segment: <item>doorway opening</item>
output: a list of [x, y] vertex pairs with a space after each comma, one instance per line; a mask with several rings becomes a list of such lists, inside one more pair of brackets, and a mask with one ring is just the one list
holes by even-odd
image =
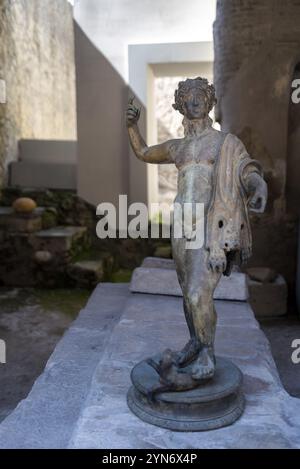
[[[170, 139], [183, 138], [184, 134], [182, 123], [183, 117], [179, 112], [173, 109], [172, 105], [174, 102], [174, 94], [179, 82], [189, 78], [193, 78], [200, 76], [207, 78], [209, 82], [212, 82], [212, 68], [210, 63], [200, 63], [196, 65], [193, 63], [191, 68], [190, 64], [177, 64], [177, 67], [168, 68], [166, 64], [152, 65], [151, 69], [152, 81], [152, 89], [147, 88], [150, 95], [148, 98], [148, 111], [152, 112], [153, 123], [151, 126], [151, 118], [149, 115], [148, 135], [151, 135], [151, 144], [161, 143]], [[177, 183], [178, 171], [174, 164], [160, 164], [158, 168], [157, 180], [158, 202], [170, 206], [174, 201], [177, 191]], [[210, 114], [215, 128], [220, 128], [219, 124], [215, 122], [213, 109]]]
[[[174, 110], [172, 106], [174, 102], [174, 94], [178, 84], [178, 82], [185, 79], [184, 77], [176, 77], [164, 76], [162, 77], [156, 77], [154, 81], [155, 116], [156, 122], [156, 142], [161, 143], [171, 139], [182, 138], [184, 134], [183, 133], [182, 121], [183, 117], [179, 112]], [[177, 180], [178, 172], [174, 164], [162, 164], [158, 166], [158, 199], [159, 203], [165, 203], [169, 205], [173, 203], [177, 190]]]

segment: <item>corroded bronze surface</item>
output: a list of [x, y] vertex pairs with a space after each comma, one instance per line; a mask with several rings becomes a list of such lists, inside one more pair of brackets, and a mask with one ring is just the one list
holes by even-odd
[[205, 431], [229, 425], [238, 419], [244, 410], [244, 399], [241, 392], [242, 375], [239, 369], [228, 360], [221, 358], [216, 359], [216, 370], [214, 379], [204, 381], [201, 386], [184, 392], [162, 392], [154, 399], [149, 399], [149, 391], [159, 384], [159, 376], [149, 365], [146, 360], [136, 365], [133, 369], [131, 375], [133, 385], [128, 394], [128, 404], [131, 410], [140, 418], [146, 422], [176, 431]]
[[[190, 340], [180, 352], [164, 351], [158, 364], [149, 360], [148, 365], [153, 367], [160, 378], [153, 393], [159, 392], [159, 385], [163, 391], [181, 392], [185, 389], [198, 388], [201, 384], [214, 377], [215, 365], [214, 343], [216, 323], [216, 315], [213, 303], [213, 294], [222, 274], [229, 275], [233, 264], [246, 262], [251, 255], [252, 242], [248, 211], [263, 212], [266, 204], [267, 194], [267, 187], [262, 175], [260, 164], [249, 156], [242, 142], [234, 135], [214, 129], [208, 115], [216, 101], [214, 87], [204, 79], [199, 77], [179, 83], [173, 107], [184, 115], [183, 124], [186, 135], [181, 139], [174, 139], [158, 145], [148, 147], [141, 136], [137, 124], [140, 112], [130, 99], [127, 111], [127, 125], [131, 145], [137, 157], [144, 162], [157, 164], [174, 163], [179, 171], [178, 180], [178, 191], [175, 201], [180, 207], [187, 203], [193, 204], [202, 203], [204, 207], [205, 227], [205, 243], [200, 249], [186, 249], [186, 241], [190, 240], [197, 224], [197, 211], [194, 211], [190, 229], [184, 230], [184, 237], [178, 238], [172, 235], [172, 250], [179, 282], [183, 293], [183, 307], [190, 334]], [[179, 215], [174, 210], [174, 220]]]

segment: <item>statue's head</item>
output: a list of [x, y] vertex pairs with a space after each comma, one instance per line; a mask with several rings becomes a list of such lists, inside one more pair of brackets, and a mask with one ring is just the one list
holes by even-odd
[[178, 88], [175, 92], [175, 102], [172, 107], [177, 110], [189, 120], [205, 118], [216, 103], [215, 90], [214, 86], [208, 83], [207, 79], [199, 77], [192, 79], [187, 79], [178, 83]]

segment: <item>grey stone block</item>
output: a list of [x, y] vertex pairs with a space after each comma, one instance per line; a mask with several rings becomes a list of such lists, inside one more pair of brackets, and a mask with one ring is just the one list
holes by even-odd
[[187, 434], [182, 432], [174, 432], [147, 424], [136, 417], [128, 410], [125, 397], [130, 383], [130, 372], [133, 364], [152, 354], [169, 346], [180, 348], [188, 338], [188, 334], [183, 315], [182, 302], [178, 297], [138, 294], [129, 297], [120, 322], [116, 325], [94, 375], [91, 388], [69, 444], [68, 448], [101, 448], [106, 449], [125, 448], [164, 449], [215, 448], [300, 448], [300, 426], [297, 415], [300, 410], [300, 401], [290, 397], [283, 389], [270, 350], [268, 342], [261, 331], [250, 307], [246, 302], [232, 302], [216, 301], [216, 307], [219, 319], [216, 343], [218, 354], [229, 358], [240, 367], [244, 375], [244, 391], [246, 398], [246, 408], [241, 418], [231, 426], [214, 431]]
[[156, 257], [146, 257], [143, 261], [141, 267], [148, 268], [154, 268], [171, 269], [175, 269], [175, 264], [173, 260], [172, 259], [168, 259]]
[[249, 297], [249, 301], [256, 316], [260, 318], [267, 317], [273, 317], [285, 315], [287, 311], [287, 297], [288, 293], [287, 289], [287, 285], [284, 278], [279, 274], [273, 282], [262, 283], [248, 278]]
[[57, 140], [21, 139], [19, 142], [19, 156], [21, 161], [29, 163], [36, 163], [40, 164], [42, 163], [59, 164], [63, 163], [76, 164], [77, 158], [77, 141], [67, 140]]
[[72, 279], [76, 281], [76, 284], [80, 287], [88, 287], [92, 284], [94, 286], [102, 280], [104, 276], [104, 261], [102, 260], [94, 261], [89, 260], [85, 261], [80, 261], [73, 263], [69, 265], [67, 270], [69, 275]]
[[78, 242], [83, 239], [87, 231], [87, 227], [65, 226], [59, 226], [48, 229], [37, 231], [31, 239], [31, 243], [35, 250], [47, 250], [53, 253], [62, 253], [67, 251], [71, 248], [73, 244]]
[[76, 189], [77, 185], [77, 165], [74, 163], [43, 163], [20, 161], [11, 162], [9, 166], [9, 184], [13, 186], [36, 188], [63, 189]]
[[[167, 269], [154, 267], [148, 268], [142, 267], [134, 270], [130, 286], [130, 291], [142, 293], [167, 295], [182, 296], [182, 292], [178, 281], [176, 272], [169, 263]], [[230, 277], [222, 276], [214, 293], [214, 299], [231, 300], [246, 301], [249, 295], [245, 273], [232, 272]]]
[[252, 267], [246, 269], [248, 275], [251, 280], [257, 281], [263, 283], [268, 283], [272, 282], [276, 279], [277, 275], [277, 272], [273, 269], [266, 267]]

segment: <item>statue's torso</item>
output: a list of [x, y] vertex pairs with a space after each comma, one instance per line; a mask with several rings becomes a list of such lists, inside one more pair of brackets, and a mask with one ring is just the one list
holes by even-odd
[[179, 172], [178, 177], [178, 192], [175, 201], [181, 203], [204, 203], [206, 210], [211, 197], [212, 185], [212, 180], [215, 163], [217, 159], [223, 137], [222, 133], [214, 129], [210, 129], [199, 136], [187, 137], [177, 141], [173, 148], [172, 154], [174, 162]]

